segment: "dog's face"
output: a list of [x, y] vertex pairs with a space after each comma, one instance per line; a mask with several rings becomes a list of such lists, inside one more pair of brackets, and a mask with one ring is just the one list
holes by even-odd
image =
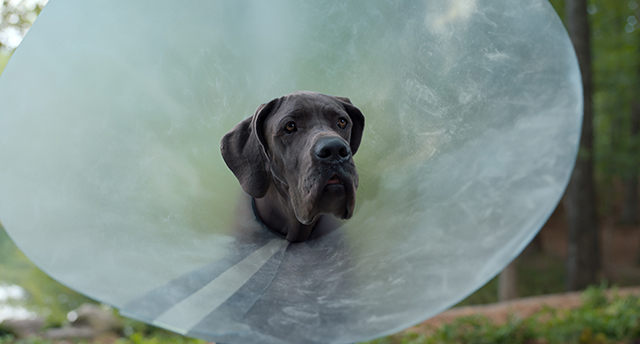
[[348, 99], [309, 92], [297, 92], [261, 105], [253, 116], [240, 123], [223, 138], [221, 147], [223, 158], [239, 180], [244, 190], [255, 198], [262, 198], [273, 183], [281, 195], [287, 199], [298, 221], [303, 224], [311, 224], [319, 215], [328, 213], [345, 220], [352, 216], [355, 204], [355, 194], [358, 183], [358, 174], [352, 157], [359, 147], [364, 125], [364, 116]]

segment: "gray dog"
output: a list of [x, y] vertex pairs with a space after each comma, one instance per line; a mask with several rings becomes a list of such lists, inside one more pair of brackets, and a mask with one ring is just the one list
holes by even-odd
[[327, 226], [321, 214], [332, 214], [341, 219], [349, 219], [353, 214], [355, 203], [355, 195], [358, 184], [358, 174], [352, 157], [358, 149], [363, 134], [364, 118], [360, 110], [353, 106], [348, 98], [330, 96], [312, 92], [296, 92], [260, 105], [254, 115], [242, 121], [223, 137], [221, 144], [222, 155], [227, 165], [238, 179], [244, 191], [252, 197], [253, 210], [257, 218], [270, 230], [285, 237], [290, 242], [304, 241], [315, 236], [312, 232], [325, 231]]

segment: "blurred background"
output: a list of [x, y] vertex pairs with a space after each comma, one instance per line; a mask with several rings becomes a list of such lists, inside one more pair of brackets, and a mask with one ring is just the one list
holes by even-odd
[[[598, 286], [599, 296], [608, 295], [606, 290], [614, 286], [637, 294], [637, 289], [628, 287], [640, 286], [640, 207], [639, 203], [640, 147], [640, 53], [640, 4], [635, 0], [551, 0], [552, 4], [565, 24], [574, 44], [581, 66], [585, 91], [585, 112], [583, 134], [576, 169], [565, 196], [547, 223], [523, 253], [498, 276], [456, 307], [488, 304], [538, 295], [557, 294]], [[92, 301], [55, 282], [41, 272], [15, 247], [2, 228], [0, 222], [0, 343], [12, 343], [33, 329], [16, 329], [16, 321], [50, 331], [79, 326], [79, 321], [92, 312], [78, 309], [81, 305], [91, 305]], [[0, 7], [0, 74], [12, 55], [49, 0], [2, 0]], [[67, 336], [49, 332], [49, 340], [56, 342], [98, 340], [106, 342], [181, 342], [189, 340], [145, 325], [120, 318], [108, 306], [96, 305], [93, 311], [116, 316], [112, 335], [102, 338], [93, 333], [74, 332]], [[633, 340], [640, 338], [640, 311], [636, 311], [624, 329], [625, 337], [597, 336], [595, 325], [576, 326], [577, 336], [562, 337], [559, 342], [616, 342], [617, 338]], [[431, 342], [438, 330], [432, 329], [425, 333], [420, 331], [379, 340], [383, 342]], [[640, 309], [637, 299], [624, 300], [634, 308]], [[499, 340], [485, 334], [484, 342], [495, 342]], [[605, 304], [615, 302], [605, 297]], [[37, 339], [23, 339], [35, 343]], [[616, 320], [623, 315], [615, 313]]]

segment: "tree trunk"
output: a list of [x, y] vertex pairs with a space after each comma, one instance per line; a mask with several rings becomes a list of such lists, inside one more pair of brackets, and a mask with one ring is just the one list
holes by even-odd
[[[640, 154], [638, 140], [640, 139], [638, 136], [640, 129], [640, 107], [635, 101], [631, 109], [631, 114], [630, 137], [633, 143], [631, 147], [633, 155], [635, 159], [633, 163], [633, 171], [625, 178], [624, 185], [624, 201], [621, 219], [621, 223], [628, 225], [637, 225], [639, 220], [639, 196], [638, 194], [640, 169], [638, 165], [637, 158]], [[640, 255], [637, 260], [640, 264]]]
[[499, 274], [498, 281], [498, 300], [503, 301], [515, 299], [518, 297], [517, 283], [518, 279], [517, 277], [516, 260], [514, 260]]
[[563, 205], [567, 216], [569, 235], [569, 246], [568, 251], [566, 285], [567, 290], [579, 290], [597, 282], [597, 272], [600, 262], [594, 178], [593, 177], [593, 120], [590, 33], [586, 7], [586, 0], [565, 0], [567, 20], [567, 27], [577, 55], [581, 70], [584, 93], [584, 114], [581, 141], [575, 168], [563, 200]]

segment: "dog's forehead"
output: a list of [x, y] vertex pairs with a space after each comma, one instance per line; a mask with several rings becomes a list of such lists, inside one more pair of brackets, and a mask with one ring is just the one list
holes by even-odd
[[279, 110], [277, 112], [282, 116], [290, 115], [309, 116], [319, 115], [329, 113], [344, 112], [344, 108], [340, 104], [334, 97], [318, 93], [304, 92], [300, 92], [285, 96]]

